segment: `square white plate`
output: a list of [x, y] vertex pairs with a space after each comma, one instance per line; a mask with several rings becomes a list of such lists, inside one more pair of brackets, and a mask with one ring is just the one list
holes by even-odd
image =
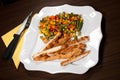
[[[82, 74], [88, 71], [88, 69], [96, 65], [99, 59], [98, 60], [99, 56], [98, 55], [100, 42], [102, 38], [101, 28], [101, 24], [102, 14], [90, 6], [73, 6], [66, 4], [65, 5], [57, 6], [45, 7], [41, 9], [39, 13], [33, 16], [30, 26], [25, 34], [24, 40], [22, 48], [20, 55], [20, 60], [24, 65], [27, 70], [39, 71], [43, 71], [48, 72], [52, 74], [59, 73], [69, 73]], [[40, 62], [36, 62], [32, 60], [32, 55], [39, 51], [43, 46], [44, 44], [40, 38], [39, 30], [38, 25], [39, 27], [39, 22], [43, 17], [51, 15], [55, 15], [64, 11], [70, 13], [72, 12], [76, 14], [81, 14], [84, 20], [84, 23], [81, 32], [82, 36], [87, 35], [90, 37], [90, 41], [88, 42], [87, 43], [87, 49], [91, 51], [89, 55], [82, 59], [73, 63], [63, 67], [61, 66], [60, 65], [59, 61], [54, 61]]]

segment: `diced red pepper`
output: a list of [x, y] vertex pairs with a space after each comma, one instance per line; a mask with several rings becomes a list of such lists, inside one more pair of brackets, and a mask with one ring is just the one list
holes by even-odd
[[55, 30], [52, 28], [50, 28], [50, 31], [53, 32]]
[[70, 17], [69, 20], [72, 21], [72, 17]]

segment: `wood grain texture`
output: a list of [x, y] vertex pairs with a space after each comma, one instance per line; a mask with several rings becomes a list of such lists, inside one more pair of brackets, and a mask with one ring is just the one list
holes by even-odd
[[6, 5], [0, 5], [0, 34], [1, 36], [21, 23], [28, 14], [32, 11], [34, 12], [32, 13], [36, 13], [40, 11], [40, 9], [46, 6], [50, 6], [66, 4], [81, 6], [88, 5], [93, 6], [96, 10], [101, 12], [103, 15], [102, 22], [102, 26], [103, 38], [101, 42], [99, 53], [99, 59], [100, 57], [98, 64], [92, 68], [86, 73], [82, 75], [73, 74], [67, 73], [54, 74], [54, 75], [44, 72], [40, 71], [26, 71], [22, 63], [20, 66], [18, 70], [16, 70], [14, 65], [12, 61], [9, 62], [5, 60], [2, 58], [5, 48], [5, 46], [2, 40], [0, 38], [0, 80], [120, 80], [120, 76], [119, 78], [120, 72], [120, 29], [120, 12], [119, 8], [120, 8], [119, 0], [13, 0], [16, 1]]

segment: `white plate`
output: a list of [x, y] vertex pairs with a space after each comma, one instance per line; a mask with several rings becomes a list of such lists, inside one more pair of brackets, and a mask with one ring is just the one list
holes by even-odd
[[[101, 24], [102, 14], [94, 9], [90, 6], [73, 6], [65, 4], [65, 5], [49, 7], [45, 7], [42, 9], [41, 9], [39, 13], [33, 16], [32, 21], [29, 28], [26, 33], [25, 36], [22, 48], [20, 55], [20, 60], [24, 65], [27, 70], [39, 71], [43, 71], [48, 72], [52, 74], [59, 73], [71, 73], [82, 74], [88, 71], [88, 69], [96, 65], [98, 61], [99, 56], [98, 55], [100, 42], [102, 38], [101, 28]], [[60, 66], [59, 61], [55, 61], [39, 62], [34, 62], [32, 59], [32, 55], [39, 51], [42, 47], [45, 44], [40, 40], [39, 27], [38, 29], [39, 21], [44, 17], [50, 15], [54, 15], [64, 11], [70, 13], [72, 12], [76, 14], [81, 14], [84, 20], [84, 22], [82, 30], [81, 29], [82, 35], [88, 35], [90, 37], [90, 41], [88, 42], [87, 43], [87, 49], [91, 50], [90, 54], [84, 58], [80, 60], [68, 65], [64, 67]]]

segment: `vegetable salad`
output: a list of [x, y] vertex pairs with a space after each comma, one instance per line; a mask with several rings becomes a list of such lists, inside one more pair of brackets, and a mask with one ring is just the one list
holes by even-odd
[[58, 33], [56, 32], [61, 32], [61, 33], [70, 35], [70, 36], [75, 38], [76, 40], [77, 36], [76, 34], [77, 32], [80, 36], [80, 31], [83, 25], [83, 18], [80, 16], [82, 15], [70, 13], [69, 13], [64, 12], [60, 13], [56, 15], [47, 16], [41, 19], [43, 20], [40, 20], [39, 29], [40, 29], [40, 33], [44, 34], [45, 35], [41, 37], [44, 37], [49, 40], [50, 39], [51, 39]]

